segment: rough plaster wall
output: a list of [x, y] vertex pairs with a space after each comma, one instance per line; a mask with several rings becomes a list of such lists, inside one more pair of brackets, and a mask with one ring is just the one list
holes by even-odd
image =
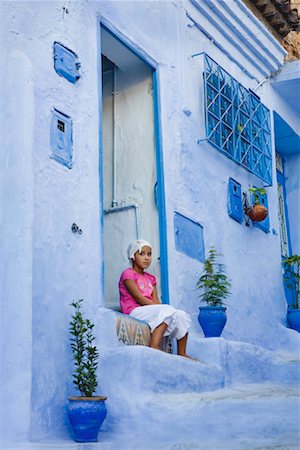
[[[297, 333], [285, 328], [285, 304], [281, 276], [277, 213], [276, 186], [269, 188], [271, 233], [267, 235], [258, 229], [237, 224], [226, 215], [227, 183], [229, 175], [239, 181], [245, 190], [252, 183], [257, 184], [257, 178], [240, 168], [206, 143], [199, 145], [196, 141], [204, 136], [201, 88], [201, 70], [197, 60], [190, 58], [193, 53], [205, 50], [247, 87], [255, 87], [254, 83], [192, 25], [186, 16], [185, 8], [189, 3], [171, 2], [68, 2], [69, 14], [63, 14], [64, 2], [9, 2], [4, 4], [6, 21], [3, 25], [7, 49], [22, 52], [31, 67], [35, 98], [24, 104], [26, 98], [20, 94], [20, 110], [27, 112], [34, 122], [33, 142], [22, 146], [27, 150], [20, 165], [27, 168], [14, 175], [10, 182], [20, 187], [20, 181], [26, 176], [34, 187], [32, 210], [25, 208], [18, 194], [13, 198], [19, 210], [7, 204], [8, 209], [19, 215], [11, 218], [27, 225], [33, 215], [32, 238], [29, 231], [26, 236], [26, 271], [20, 275], [22, 283], [11, 283], [12, 288], [5, 311], [11, 321], [14, 316], [11, 307], [23, 312], [21, 326], [12, 320], [11, 335], [23, 345], [14, 347], [14, 360], [25, 357], [30, 381], [31, 334], [30, 327], [32, 311], [32, 439], [67, 433], [65, 399], [71, 391], [71, 363], [67, 326], [71, 310], [69, 304], [73, 298], [85, 298], [88, 311], [92, 312], [101, 301], [101, 241], [99, 181], [99, 120], [96, 16], [101, 15], [159, 63], [162, 139], [164, 161], [171, 303], [185, 308], [192, 314], [195, 337], [202, 336], [196, 321], [198, 302], [194, 284], [203, 265], [175, 251], [173, 219], [175, 209], [203, 223], [206, 251], [211, 244], [222, 252], [232, 284], [232, 295], [228, 302], [228, 323], [223, 337], [254, 343], [270, 348], [297, 349]], [[72, 116], [74, 127], [74, 168], [69, 170], [50, 159], [50, 111], [53, 106]], [[74, 86], [53, 71], [52, 45], [56, 39], [79, 54], [82, 79]], [[22, 439], [28, 431], [28, 416], [24, 408], [21, 431], [16, 422], [11, 425], [15, 440]], [[26, 123], [18, 118], [12, 150], [16, 153], [20, 146], [18, 142]], [[268, 97], [263, 88], [259, 93], [270, 109], [275, 106], [273, 97]], [[73, 221], [84, 231], [81, 236], [73, 235], [70, 230]], [[5, 80], [4, 91], [8, 89], [17, 78], [13, 75]], [[12, 389], [19, 389], [22, 383], [14, 379]], [[28, 283], [32, 278], [32, 308]], [[28, 408], [28, 390], [23, 400]], [[5, 233], [9, 235], [10, 229], [6, 222]], [[9, 261], [9, 254], [4, 261], [4, 269]], [[290, 118], [293, 112], [283, 108]], [[8, 116], [9, 122], [11, 128], [14, 120]], [[32, 275], [29, 261], [33, 261]], [[29, 250], [32, 240], [32, 258]], [[16, 263], [12, 269], [19, 270]]]
[[[37, 438], [64, 426], [65, 415], [60, 405], [65, 401], [70, 380], [70, 353], [67, 336], [67, 325], [71, 310], [69, 304], [74, 299], [84, 297], [88, 305], [94, 306], [101, 301], [100, 281], [101, 277], [99, 224], [98, 131], [99, 127], [98, 108], [96, 17], [89, 18], [82, 3], [76, 2], [69, 16], [63, 18], [62, 2], [10, 2], [5, 5], [5, 22], [2, 29], [6, 36], [6, 48], [24, 53], [32, 69], [32, 81], [36, 87], [31, 102], [23, 98], [20, 83], [20, 93], [13, 98], [19, 102], [14, 111], [22, 112], [23, 122], [19, 118], [9, 117], [9, 129], [15, 125], [11, 151], [19, 156], [19, 173], [12, 174], [9, 186], [21, 185], [23, 179], [31, 172], [34, 181], [33, 206], [34, 218], [28, 229], [33, 236], [32, 251], [25, 251], [32, 267], [32, 275], [18, 268], [18, 262], [14, 261], [13, 271], [27, 283], [32, 281], [32, 292], [27, 294], [21, 282], [13, 280], [13, 290], [7, 300], [9, 305], [17, 310], [18, 314], [23, 310], [21, 327], [10, 313], [11, 332], [15, 339], [25, 342], [22, 347], [14, 345], [15, 361], [31, 357], [31, 326], [32, 330], [32, 389], [26, 388], [26, 397], [32, 392], [32, 438]], [[50, 123], [52, 106], [72, 116], [74, 124], [74, 168], [69, 170], [50, 159]], [[84, 75], [76, 87], [56, 74], [53, 68], [52, 48], [54, 40], [60, 41], [80, 54]], [[22, 80], [24, 73], [14, 66], [7, 77], [4, 92]], [[18, 226], [23, 225], [29, 212], [28, 208], [16, 217], [19, 208], [15, 208], [10, 223]], [[28, 139], [33, 125], [26, 127], [25, 121], [34, 116], [34, 142], [25, 146], [21, 139]], [[18, 428], [22, 421], [14, 421], [12, 433], [17, 441], [25, 432]], [[74, 221], [84, 230], [81, 237], [71, 234], [71, 226]], [[12, 388], [17, 391], [24, 382], [14, 382]], [[21, 330], [28, 324], [30, 330], [24, 337]], [[18, 195], [16, 200], [21, 209], [22, 195]], [[9, 228], [7, 222], [4, 233], [10, 233]], [[27, 221], [22, 231], [27, 233]], [[86, 40], [77, 38], [84, 33]], [[11, 402], [14, 413], [18, 410]], [[24, 409], [22, 416], [28, 421]], [[31, 298], [33, 315], [31, 320]], [[13, 200], [7, 205], [12, 208]], [[9, 260], [3, 261], [7, 267]], [[26, 264], [23, 258], [19, 263]], [[25, 306], [30, 300], [30, 307]], [[22, 308], [17, 306], [20, 301]]]
[[[34, 217], [33, 196], [34, 188], [32, 151], [34, 124], [34, 88], [32, 64], [26, 54], [19, 50], [6, 48], [5, 87], [2, 91], [1, 115], [2, 131], [1, 160], [0, 175], [2, 188], [0, 192], [1, 216], [1, 272], [1, 344], [1, 424], [0, 435], [11, 441], [16, 433], [21, 439], [28, 439], [31, 403], [30, 398], [31, 393], [32, 321], [32, 296], [33, 222]], [[12, 77], [13, 73], [19, 73], [17, 80]], [[15, 428], [10, 426], [15, 421]]]

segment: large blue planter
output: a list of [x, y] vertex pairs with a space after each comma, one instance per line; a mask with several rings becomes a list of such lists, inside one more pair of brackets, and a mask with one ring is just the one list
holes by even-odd
[[294, 309], [290, 308], [287, 312], [287, 320], [291, 328], [296, 330], [296, 331], [300, 332], [300, 309]]
[[68, 416], [73, 430], [74, 436], [76, 442], [97, 442], [98, 433], [107, 413], [107, 411], [105, 403], [106, 397], [70, 397], [68, 407]]
[[204, 333], [205, 337], [219, 337], [222, 332], [227, 320], [226, 312], [226, 308], [221, 306], [207, 306], [205, 307], [199, 307], [198, 321]]

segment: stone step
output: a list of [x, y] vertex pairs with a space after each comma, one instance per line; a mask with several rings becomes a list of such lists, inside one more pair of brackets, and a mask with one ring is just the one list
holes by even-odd
[[[162, 393], [150, 394], [135, 398], [135, 401], [131, 401], [127, 413], [118, 419], [118, 440], [126, 442], [126, 449], [142, 449], [143, 443], [151, 443], [153, 449], [190, 449], [209, 450], [226, 449], [231, 450], [265, 448], [284, 446], [288, 449], [299, 448], [300, 440], [299, 432], [300, 406], [299, 389], [285, 386], [265, 384], [239, 386], [210, 392], [180, 394], [176, 393]], [[133, 436], [127, 430], [134, 430]]]
[[142, 396], [128, 396], [122, 405], [108, 401], [108, 419], [115, 415], [115, 421], [106, 420], [99, 435], [99, 442], [91, 444], [77, 444], [69, 440], [20, 444], [2, 448], [2, 450], [151, 450], [219, 450], [294, 450], [299, 449], [300, 398], [298, 389], [280, 385], [268, 384], [250, 384], [208, 392], [194, 393], [149, 393]]
[[[127, 346], [120, 343], [116, 331], [116, 317], [115, 312], [104, 308], [99, 308], [95, 328], [99, 350], [102, 359], [103, 369], [107, 366], [105, 370], [100, 369], [99, 373], [100, 379], [104, 379], [107, 372], [110, 379], [122, 375], [119, 379], [124, 385], [126, 379], [131, 387], [131, 381], [123, 369], [130, 365], [130, 375], [135, 381], [134, 386], [136, 390], [147, 374], [152, 373], [153, 377], [147, 386], [155, 392], [159, 390], [195, 391], [196, 392], [221, 388], [239, 383], [252, 383], [271, 382], [298, 385], [300, 378], [300, 357], [299, 352], [291, 354], [282, 351], [272, 351], [250, 343], [227, 340], [223, 338], [203, 338], [194, 332], [190, 333], [187, 352], [201, 361], [199, 365], [173, 355], [166, 355], [144, 346]], [[118, 374], [110, 372], [118, 366]], [[176, 345], [172, 345], [174, 350]]]

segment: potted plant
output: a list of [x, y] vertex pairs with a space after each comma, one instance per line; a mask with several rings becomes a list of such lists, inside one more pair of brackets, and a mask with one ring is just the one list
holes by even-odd
[[107, 412], [105, 403], [106, 397], [93, 395], [97, 387], [97, 371], [99, 354], [97, 348], [94, 344], [95, 338], [93, 334], [94, 324], [89, 320], [85, 318], [81, 308], [83, 299], [71, 303], [75, 310], [70, 323], [70, 338], [74, 365], [73, 382], [79, 391], [81, 395], [77, 397], [69, 397], [68, 414], [76, 442], [96, 442], [100, 428], [106, 416]]
[[288, 307], [287, 315], [287, 319], [290, 327], [300, 332], [300, 256], [295, 254], [283, 260], [283, 266], [285, 271], [284, 276], [286, 286], [289, 291], [290, 297], [292, 300]]
[[196, 284], [197, 289], [201, 290], [201, 294], [199, 295], [201, 302], [206, 303], [206, 306], [200, 306], [199, 309], [198, 321], [203, 330], [205, 337], [216, 337], [220, 336], [227, 321], [226, 308], [224, 305], [224, 301], [230, 294], [230, 290], [231, 284], [225, 272], [225, 265], [217, 262], [217, 257], [222, 255], [217, 253], [215, 248], [211, 247], [209, 251], [209, 256], [205, 259], [203, 271]]
[[266, 192], [264, 188], [260, 188], [253, 187], [249, 188], [249, 190], [253, 195], [253, 202], [252, 206], [247, 206], [246, 211], [246, 213], [253, 222], [260, 222], [264, 220], [267, 216], [268, 215], [268, 211], [266, 207], [264, 205], [264, 198], [259, 198], [262, 196], [266, 194]]

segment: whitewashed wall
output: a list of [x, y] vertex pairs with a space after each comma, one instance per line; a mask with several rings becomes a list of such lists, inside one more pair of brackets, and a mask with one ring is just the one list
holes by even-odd
[[[197, 325], [198, 300], [194, 285], [203, 264], [175, 251], [173, 223], [174, 210], [180, 212], [204, 225], [205, 249], [214, 244], [223, 255], [232, 283], [232, 295], [228, 302], [228, 323], [224, 332], [224, 338], [255, 343], [270, 349], [281, 348], [291, 351], [295, 349], [298, 342], [296, 333], [286, 328], [285, 303], [281, 274], [276, 185], [268, 189], [271, 233], [266, 234], [256, 228], [240, 225], [227, 216], [227, 183], [230, 176], [241, 183], [244, 190], [252, 183], [258, 184], [258, 179], [228, 159], [207, 143], [196, 144], [204, 135], [203, 96], [200, 58], [192, 55], [205, 51], [246, 87], [255, 88], [272, 70], [276, 70], [283, 62], [284, 51], [240, 2], [233, 2], [234, 7], [215, 0], [216, 10], [212, 10], [205, 1], [130, 2], [126, 1], [68, 2], [68, 14], [63, 8], [66, 2], [1, 2], [2, 55], [5, 70], [2, 74], [1, 86], [4, 95], [1, 107], [4, 129], [1, 156], [1, 249], [1, 270], [2, 304], [1, 325], [3, 362], [0, 383], [3, 401], [7, 406], [4, 424], [7, 440], [37, 439], [45, 436], [66, 434], [65, 399], [71, 389], [71, 362], [68, 338], [68, 322], [71, 310], [69, 304], [74, 299], [85, 298], [89, 310], [93, 312], [102, 301], [102, 232], [100, 218], [99, 167], [99, 115], [98, 16], [123, 34], [130, 42], [157, 62], [160, 88], [162, 142], [165, 180], [170, 296], [170, 303], [184, 308], [192, 314], [194, 335], [203, 336]], [[74, 124], [74, 167], [70, 170], [50, 159], [50, 111], [54, 107], [71, 116]], [[78, 53], [81, 64], [81, 78], [75, 86], [57, 75], [53, 68], [52, 45], [57, 40]], [[269, 109], [281, 107], [263, 84], [258, 92]], [[84, 231], [81, 236], [70, 233], [73, 221]], [[287, 121], [295, 121], [291, 112], [283, 105]], [[12, 398], [13, 392], [23, 404], [20, 408]], [[222, 30], [216, 26], [226, 19]], [[200, 31], [197, 24], [206, 29], [206, 34]], [[247, 52], [240, 52], [246, 44]]]

